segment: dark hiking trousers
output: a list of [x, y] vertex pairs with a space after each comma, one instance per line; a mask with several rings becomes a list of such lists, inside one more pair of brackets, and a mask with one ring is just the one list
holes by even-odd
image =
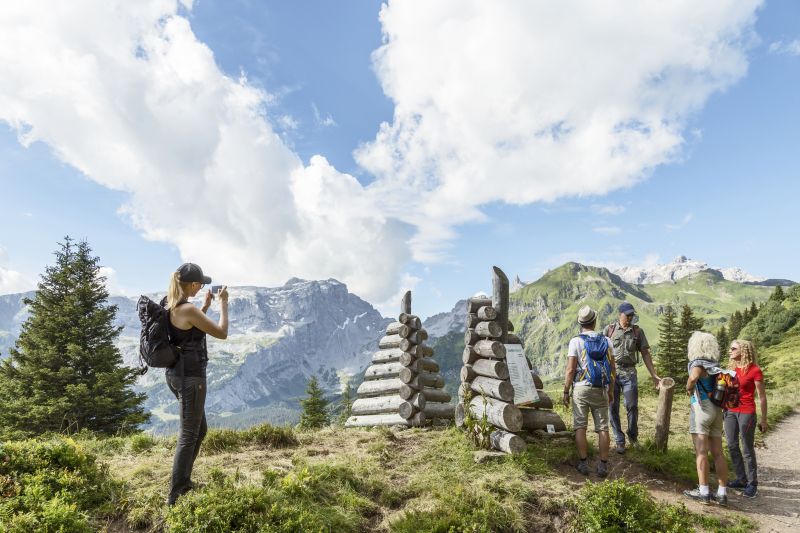
[[756, 424], [756, 413], [741, 413], [726, 411], [724, 418], [724, 429], [731, 459], [737, 475], [737, 480], [744, 481], [752, 485], [757, 485], [757, 465], [754, 444], [754, 440]]
[[613, 401], [610, 407], [610, 421], [614, 434], [616, 443], [624, 446], [625, 440], [625, 434], [622, 430], [620, 416], [620, 401], [624, 397], [627, 417], [627, 435], [631, 442], [636, 442], [638, 439], [638, 380], [635, 368], [631, 371], [619, 370], [614, 385], [614, 392]]
[[180, 403], [180, 430], [176, 446], [168, 501], [171, 505], [179, 496], [188, 491], [191, 485], [191, 475], [194, 462], [199, 452], [202, 441], [206, 434], [207, 428], [204, 406], [206, 397], [206, 377], [184, 377], [167, 375], [166, 379], [168, 386]]

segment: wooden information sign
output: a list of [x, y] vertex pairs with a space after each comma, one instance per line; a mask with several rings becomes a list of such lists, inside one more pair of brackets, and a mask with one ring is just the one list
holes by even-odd
[[534, 403], [540, 400], [525, 356], [521, 344], [505, 344], [506, 352], [506, 363], [508, 368], [510, 380], [514, 390], [514, 404], [519, 406]]

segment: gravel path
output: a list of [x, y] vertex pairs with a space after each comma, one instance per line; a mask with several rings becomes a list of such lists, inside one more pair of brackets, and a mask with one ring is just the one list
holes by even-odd
[[736, 508], [758, 520], [763, 531], [771, 532], [800, 531], [800, 414], [794, 414], [766, 433], [764, 447], [756, 448], [756, 456], [758, 464], [759, 492], [756, 498], [748, 499], [735, 495], [730, 503]]
[[[714, 505], [705, 506], [686, 499], [681, 493], [689, 485], [660, 478], [640, 465], [614, 453], [610, 457], [610, 479], [623, 478], [631, 482], [639, 482], [645, 484], [655, 498], [672, 503], [682, 503], [695, 512], [723, 517], [731, 512], [742, 515], [757, 523], [761, 532], [800, 532], [800, 413], [796, 413], [783, 421], [769, 431], [764, 440], [764, 445], [756, 449], [759, 478], [759, 493], [755, 499], [744, 498], [736, 491], [729, 490], [729, 509], [724, 509]], [[599, 481], [596, 477], [587, 478], [577, 473], [573, 466], [563, 465], [559, 470], [577, 489], [589, 479]]]

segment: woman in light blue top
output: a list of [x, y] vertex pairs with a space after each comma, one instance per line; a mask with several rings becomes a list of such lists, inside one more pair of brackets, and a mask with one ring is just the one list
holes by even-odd
[[715, 391], [717, 384], [717, 375], [725, 370], [718, 367], [719, 357], [719, 346], [713, 334], [697, 331], [691, 335], [688, 343], [689, 375], [686, 386], [686, 392], [691, 397], [689, 427], [696, 453], [696, 465], [699, 482], [698, 488], [685, 491], [684, 495], [707, 505], [710, 501], [708, 452], [712, 453], [719, 485], [714, 501], [727, 507], [726, 487], [728, 479], [727, 462], [723, 454], [722, 439], [723, 409], [712, 402], [709, 397]]

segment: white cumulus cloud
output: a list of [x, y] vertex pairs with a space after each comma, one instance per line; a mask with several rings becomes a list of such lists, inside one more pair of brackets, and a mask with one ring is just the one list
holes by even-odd
[[[380, 13], [385, 43], [372, 55], [384, 92], [396, 103], [392, 122], [382, 124], [375, 139], [356, 150], [357, 161], [379, 178], [370, 188], [380, 190], [390, 213], [419, 226], [412, 247], [417, 260], [440, 259], [443, 243], [452, 238], [454, 226], [467, 221], [486, 220], [479, 207], [495, 201], [522, 204], [568, 196], [601, 195], [644, 179], [653, 168], [679, 158], [689, 117], [715, 92], [722, 91], [747, 73], [746, 49], [755, 42], [753, 26], [760, 0], [597, 2], [588, 1], [532, 2], [525, 0], [441, 0], [429, 3], [389, 0]], [[409, 198], [416, 200], [418, 209], [409, 210]]]
[[13, 269], [8, 266], [8, 256], [6, 250], [0, 246], [0, 294], [10, 294], [23, 292], [31, 290], [35, 288], [35, 283], [23, 274]]
[[[405, 227], [382, 216], [368, 192], [353, 177], [338, 172], [319, 156], [306, 165], [284, 144], [267, 119], [265, 108], [274, 98], [242, 78], [232, 79], [220, 70], [209, 47], [198, 40], [175, 0], [78, 0], [64, 4], [33, 0], [5, 5], [0, 23], [0, 119], [15, 128], [22, 143], [46, 142], [57, 157], [104, 186], [130, 193], [129, 201], [120, 209], [147, 238], [176, 244], [183, 259], [198, 262], [217, 279], [230, 284], [276, 284], [292, 276], [312, 278], [336, 277], [366, 298], [383, 299], [393, 294], [408, 253]], [[181, 2], [189, 10], [191, 1]]]

